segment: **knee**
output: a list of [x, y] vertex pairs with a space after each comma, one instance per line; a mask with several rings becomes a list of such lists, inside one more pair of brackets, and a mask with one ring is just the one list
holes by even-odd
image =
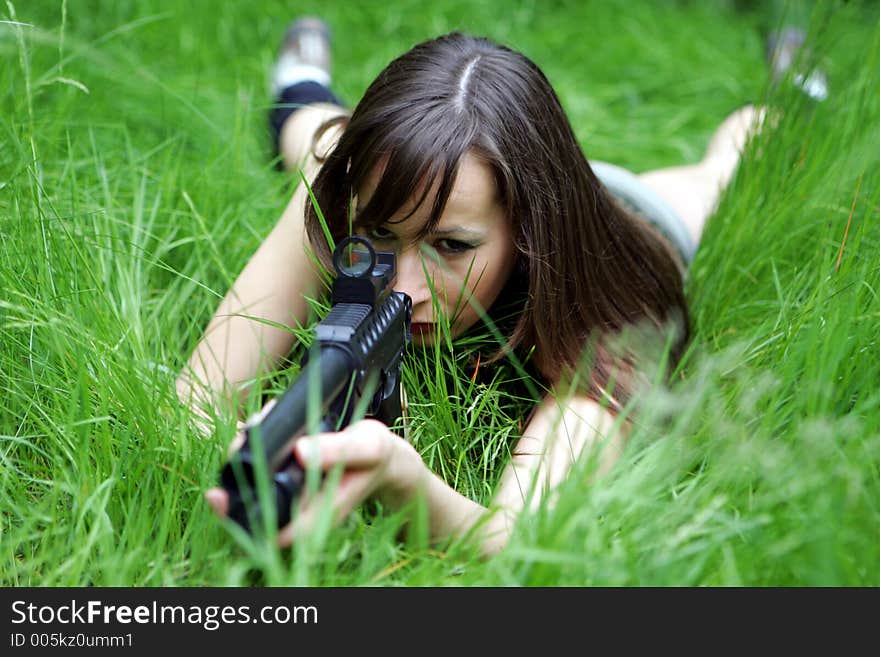
[[342, 130], [341, 126], [335, 125], [320, 134], [317, 133], [323, 124], [330, 120], [347, 115], [346, 111], [339, 106], [327, 103], [316, 103], [302, 108], [293, 113], [284, 123], [281, 130], [279, 144], [285, 167], [290, 170], [303, 166], [316, 155], [323, 157], [332, 150], [338, 140]]

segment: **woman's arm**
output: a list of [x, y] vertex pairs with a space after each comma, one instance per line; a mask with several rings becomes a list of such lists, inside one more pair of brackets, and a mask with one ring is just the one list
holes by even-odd
[[[323, 471], [342, 464], [345, 470], [331, 503], [337, 518], [342, 518], [368, 497], [377, 496], [392, 508], [399, 508], [419, 496], [423, 496], [428, 512], [432, 538], [440, 540], [473, 533], [485, 555], [498, 553], [507, 543], [517, 515], [530, 503], [532, 509], [566, 477], [575, 461], [595, 449], [599, 460], [599, 473], [607, 472], [622, 451], [625, 435], [609, 412], [591, 399], [577, 397], [564, 404], [548, 396], [538, 407], [517, 445], [511, 461], [505, 468], [490, 507], [485, 507], [458, 493], [428, 469], [414, 448], [379, 422], [368, 420], [355, 423], [342, 432], [300, 439], [295, 448], [300, 461], [306, 464], [316, 461]], [[293, 523], [280, 533], [281, 544], [289, 544], [299, 534], [310, 529], [325, 500], [322, 492], [304, 504]]]
[[605, 474], [610, 469], [622, 452], [625, 436], [609, 411], [591, 399], [578, 396], [565, 402], [548, 396], [537, 408], [516, 445], [510, 461], [505, 468], [488, 509], [468, 500], [448, 487], [434, 474], [425, 490], [434, 528], [438, 536], [455, 536], [474, 529], [484, 554], [496, 554], [506, 545], [518, 515], [528, 505], [534, 510], [564, 480], [578, 459], [594, 453], [599, 460], [598, 475]]
[[237, 408], [247, 392], [249, 381], [261, 371], [266, 371], [292, 348], [294, 337], [292, 332], [258, 320], [291, 327], [306, 320], [307, 310], [305, 295], [314, 294], [319, 279], [309, 259], [303, 215], [306, 192], [304, 185], [300, 185], [275, 227], [251, 258], [220, 304], [177, 381], [177, 392], [182, 402], [189, 405], [203, 418], [205, 413], [202, 404], [213, 405], [218, 398]]
[[615, 423], [615, 415], [591, 398], [580, 396], [562, 402], [548, 395], [538, 407], [515, 448], [510, 462], [503, 472], [493, 500], [494, 505], [521, 510], [527, 503], [534, 510], [546, 494], [563, 482], [575, 460], [588, 454], [598, 459], [597, 475], [605, 474], [614, 464], [622, 453], [626, 438], [625, 427]]
[[[260, 372], [271, 371], [293, 346], [294, 334], [285, 328], [305, 324], [308, 314], [307, 297], [318, 294], [321, 276], [312, 258], [305, 229], [304, 214], [308, 191], [304, 184], [299, 184], [276, 226], [256, 251], [225, 296], [176, 382], [178, 396], [183, 403], [189, 405], [199, 418], [201, 427], [207, 431], [208, 408], [220, 400], [238, 411], [252, 381]], [[329, 112], [303, 108], [285, 129], [285, 135], [301, 132], [303, 143], [311, 144], [311, 137], [319, 124], [328, 117]], [[319, 166], [314, 157], [304, 154], [302, 172], [307, 180], [312, 180]], [[333, 147], [339, 135], [338, 129], [327, 130], [319, 147], [325, 151]]]

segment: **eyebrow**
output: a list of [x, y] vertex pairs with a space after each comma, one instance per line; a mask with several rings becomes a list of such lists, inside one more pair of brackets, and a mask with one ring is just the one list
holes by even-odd
[[485, 232], [480, 230], [459, 226], [455, 226], [442, 230], [437, 230], [431, 231], [431, 234], [437, 236], [459, 235], [460, 236], [464, 235], [476, 238], [481, 238], [485, 237]]

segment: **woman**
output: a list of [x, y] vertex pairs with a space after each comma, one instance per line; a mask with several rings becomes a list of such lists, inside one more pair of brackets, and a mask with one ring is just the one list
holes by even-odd
[[[330, 502], [339, 519], [369, 497], [378, 497], [394, 509], [421, 495], [427, 507], [432, 535], [439, 539], [473, 532], [485, 554], [495, 553], [505, 545], [517, 512], [562, 482], [573, 463], [587, 452], [598, 454], [602, 469], [610, 467], [622, 448], [626, 430], [614, 416], [634, 390], [640, 373], [631, 353], [614, 346], [622, 330], [646, 325], [672, 340], [672, 359], [679, 357], [688, 338], [688, 316], [681, 275], [707, 217], [734, 168], [756, 112], [748, 107], [724, 121], [701, 164], [635, 176], [606, 165], [607, 184], [601, 183], [585, 159], [556, 96], [542, 72], [527, 57], [487, 40], [454, 33], [420, 44], [391, 63], [376, 79], [350, 116], [329, 89], [329, 40], [323, 23], [303, 18], [290, 29], [276, 74], [281, 100], [290, 107], [272, 114], [283, 162], [294, 171], [301, 167], [335, 240], [353, 231], [397, 254], [397, 289], [413, 298], [413, 342], [429, 346], [447, 329], [453, 338], [480, 324], [482, 309], [495, 318], [499, 307], [518, 309], [493, 359], [527, 351], [549, 391], [531, 413], [488, 509], [456, 492], [431, 472], [411, 445], [377, 421], [361, 420], [342, 432], [298, 440], [295, 453], [301, 463], [317, 462], [324, 471], [341, 465], [345, 473]], [[326, 262], [330, 252], [315, 208], [301, 184], [275, 228], [251, 259], [223, 301], [177, 383], [181, 398], [196, 409], [200, 395], [223, 395], [238, 404], [255, 374], [276, 365], [293, 347], [294, 334], [280, 327], [305, 323], [308, 313], [306, 298], [318, 296], [322, 279], [314, 258]], [[287, 545], [313, 523], [325, 493], [306, 501], [278, 539]], [[224, 491], [214, 488], [205, 496], [220, 516], [228, 508]], [[657, 229], [635, 215], [646, 208]]]

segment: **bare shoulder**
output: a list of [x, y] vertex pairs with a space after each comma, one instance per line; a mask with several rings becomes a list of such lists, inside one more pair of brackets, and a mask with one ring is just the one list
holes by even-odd
[[603, 443], [622, 443], [625, 438], [625, 427], [609, 409], [590, 397], [579, 395], [563, 398], [548, 395], [538, 406], [531, 418], [514, 453], [533, 452], [538, 445], [543, 453], [552, 452], [567, 453], [571, 460], [578, 458], [586, 447]]
[[497, 496], [499, 502], [509, 506], [521, 505], [526, 498], [531, 498], [532, 504], [536, 504], [543, 494], [555, 487], [565, 479], [575, 462], [583, 458], [598, 458], [597, 476], [611, 469], [622, 453], [627, 438], [627, 427], [608, 409], [593, 399], [585, 396], [557, 397], [548, 394], [537, 407], [516, 445], [510, 462], [502, 475]]

